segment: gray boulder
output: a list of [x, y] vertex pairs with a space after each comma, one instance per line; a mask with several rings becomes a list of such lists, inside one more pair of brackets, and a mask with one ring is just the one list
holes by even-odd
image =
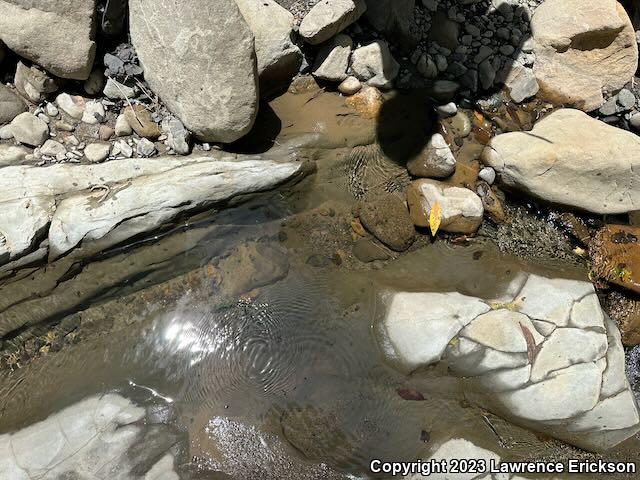
[[315, 45], [323, 43], [342, 31], [357, 20], [366, 11], [367, 7], [365, 0], [326, 0], [316, 4], [303, 19], [300, 25], [299, 32], [301, 37], [308, 43]]
[[0, 0], [0, 38], [11, 50], [41, 66], [58, 77], [80, 80], [84, 80], [89, 77], [95, 56], [96, 45], [94, 41], [96, 0]]
[[236, 0], [239, 9], [254, 35], [261, 94], [267, 93], [285, 85], [297, 74], [302, 63], [302, 53], [300, 49], [293, 41], [295, 20], [292, 14], [273, 0]]
[[41, 69], [34, 65], [28, 67], [19, 61], [17, 65], [14, 83], [17, 91], [24, 97], [34, 103], [39, 103], [46, 99], [49, 94], [56, 91], [58, 87], [57, 82]]
[[640, 209], [640, 138], [632, 133], [606, 124], [578, 110], [559, 109], [537, 123], [531, 132], [515, 132], [502, 134], [493, 138], [483, 153], [483, 162], [496, 170], [503, 184], [550, 202], [574, 207], [600, 214], [616, 214]]
[[19, 143], [35, 147], [43, 144], [49, 135], [49, 130], [48, 126], [43, 120], [28, 112], [24, 112], [15, 117], [10, 124], [10, 130], [13, 135], [13, 138]]
[[234, 0], [217, 0], [213, 2], [186, 0], [180, 3], [180, 11], [178, 16], [172, 3], [149, 0], [133, 0], [129, 2], [131, 38], [145, 72], [145, 78], [153, 90], [194, 135], [202, 141], [229, 143], [241, 138], [252, 128], [258, 110], [258, 78], [253, 34], [240, 12]]
[[351, 70], [357, 78], [371, 86], [379, 88], [391, 88], [393, 85], [393, 81], [398, 75], [400, 68], [398, 62], [394, 59], [386, 42], [382, 40], [376, 40], [370, 44], [356, 49], [352, 55], [352, 59]]
[[4, 85], [0, 85], [0, 124], [6, 124], [10, 122], [18, 115], [27, 111], [27, 107], [24, 101], [10, 89]]
[[344, 34], [339, 34], [324, 46], [320, 51], [316, 59], [313, 69], [313, 75], [318, 78], [325, 80], [337, 82], [341, 82], [347, 78], [346, 72], [349, 65], [349, 61], [353, 42], [349, 36]]

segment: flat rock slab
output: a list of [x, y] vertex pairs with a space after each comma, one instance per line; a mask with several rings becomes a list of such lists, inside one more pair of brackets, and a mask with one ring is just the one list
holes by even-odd
[[[37, 250], [42, 241], [46, 243], [50, 260], [66, 254], [82, 243], [83, 256], [90, 255], [138, 234], [151, 231], [185, 211], [201, 209], [243, 194], [258, 192], [272, 188], [300, 173], [304, 164], [294, 161], [277, 161], [221, 153], [223, 154], [117, 160], [95, 165], [79, 165], [59, 164], [48, 167], [18, 166], [3, 168], [0, 177], [0, 238], [0, 265], [14, 261]], [[283, 151], [278, 158], [288, 158]]]
[[[140, 448], [137, 444], [143, 435], [143, 421], [146, 415], [145, 409], [137, 406], [127, 399], [117, 394], [108, 394], [103, 396], [90, 397], [59, 412], [42, 421], [11, 434], [0, 435], [0, 477], [9, 480], [26, 480], [37, 478], [44, 480], [53, 480], [63, 478], [111, 478], [123, 480], [139, 479], [146, 461], [152, 465], [144, 478], [174, 480], [178, 479], [171, 453], [155, 451], [162, 442], [151, 442], [153, 435], [145, 437], [150, 446]], [[135, 459], [129, 455], [129, 449], [136, 447]]]
[[593, 286], [586, 282], [562, 279], [552, 279], [525, 273], [524, 278], [497, 302], [454, 293], [384, 293], [382, 297], [387, 309], [381, 328], [383, 348], [396, 368], [410, 372], [441, 361], [445, 361], [453, 373], [461, 377], [466, 396], [479, 405], [513, 422], [542, 432], [588, 450], [607, 450], [640, 430], [640, 418], [637, 405], [624, 371], [624, 353], [619, 332], [613, 322], [604, 316]]
[[96, 0], [1, 0], [0, 5], [0, 38], [11, 50], [43, 67], [58, 77], [80, 80], [87, 79], [91, 71], [95, 57], [96, 45], [94, 41]]
[[559, 109], [538, 122], [530, 132], [515, 132], [502, 134], [493, 138], [483, 153], [483, 162], [496, 170], [503, 184], [549, 202], [578, 208], [598, 214], [619, 214], [640, 209], [640, 137], [592, 118], [579, 110], [569, 109]]
[[170, 111], [179, 118], [194, 135], [203, 141], [229, 143], [235, 141], [249, 132], [256, 118], [258, 106], [258, 76], [253, 34], [239, 10], [234, 0], [217, 0], [213, 2], [203, 2], [196, 0], [185, 0], [180, 2], [178, 15], [175, 3], [152, 0], [133, 0], [129, 2], [131, 38], [144, 70], [145, 78], [154, 92], [160, 97]]

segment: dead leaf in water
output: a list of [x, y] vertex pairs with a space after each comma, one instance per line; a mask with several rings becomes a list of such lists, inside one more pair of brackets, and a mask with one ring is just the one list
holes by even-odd
[[434, 238], [440, 226], [442, 214], [440, 205], [438, 202], [434, 202], [430, 212], [429, 219], [429, 224], [431, 233]]
[[401, 398], [405, 400], [416, 401], [421, 401], [425, 400], [424, 396], [418, 391], [414, 389], [408, 388], [398, 388], [396, 391]]

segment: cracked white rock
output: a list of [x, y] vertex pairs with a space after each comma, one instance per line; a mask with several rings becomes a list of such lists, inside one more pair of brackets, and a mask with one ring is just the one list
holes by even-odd
[[[638, 407], [624, 372], [624, 353], [618, 328], [602, 311], [591, 283], [564, 279], [551, 279], [531, 274], [518, 275], [498, 302], [467, 297], [454, 293], [397, 293], [386, 299], [387, 314], [383, 322], [383, 345], [392, 362], [404, 370], [414, 371], [442, 360], [454, 374], [460, 376], [466, 397], [481, 406], [517, 424], [540, 431], [585, 449], [598, 451], [607, 450], [640, 430]], [[473, 314], [469, 312], [470, 304], [474, 306]]]
[[386, 41], [381, 40], [377, 40], [368, 45], [355, 49], [352, 55], [351, 64], [351, 70], [354, 76], [368, 85], [379, 88], [391, 88], [393, 85], [393, 81], [399, 73], [400, 67], [397, 61], [393, 57]]

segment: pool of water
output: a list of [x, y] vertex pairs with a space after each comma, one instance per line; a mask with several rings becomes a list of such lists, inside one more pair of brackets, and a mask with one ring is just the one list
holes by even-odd
[[[579, 454], [573, 448], [518, 428], [470, 405], [463, 397], [459, 383], [438, 366], [416, 375], [404, 375], [383, 360], [375, 327], [380, 315], [379, 295], [387, 290], [452, 291], [486, 297], [498, 294], [521, 269], [571, 278], [586, 278], [586, 270], [564, 262], [530, 264], [500, 252], [493, 242], [480, 236], [461, 245], [423, 240], [399, 258], [364, 264], [351, 255], [354, 198], [350, 195], [343, 165], [348, 148], [337, 143], [312, 152], [319, 170], [298, 184], [258, 196], [218, 212], [207, 212], [127, 248], [116, 249], [87, 264], [67, 265], [64, 260], [5, 283], [1, 328], [20, 318], [36, 324], [31, 334], [40, 336], [50, 329], [65, 341], [52, 341], [0, 373], [0, 433], [13, 431], [35, 422], [87, 396], [115, 391], [159, 410], [160, 420], [179, 432], [179, 468], [186, 478], [281, 479], [368, 478], [368, 462], [373, 458], [397, 461], [426, 457], [433, 445], [458, 435], [514, 459], [562, 458]], [[21, 332], [6, 340], [5, 349], [28, 337]], [[406, 400], [406, 390], [420, 392], [423, 401]], [[290, 128], [304, 134], [307, 127], [298, 125]], [[611, 455], [627, 455], [625, 448]]]

